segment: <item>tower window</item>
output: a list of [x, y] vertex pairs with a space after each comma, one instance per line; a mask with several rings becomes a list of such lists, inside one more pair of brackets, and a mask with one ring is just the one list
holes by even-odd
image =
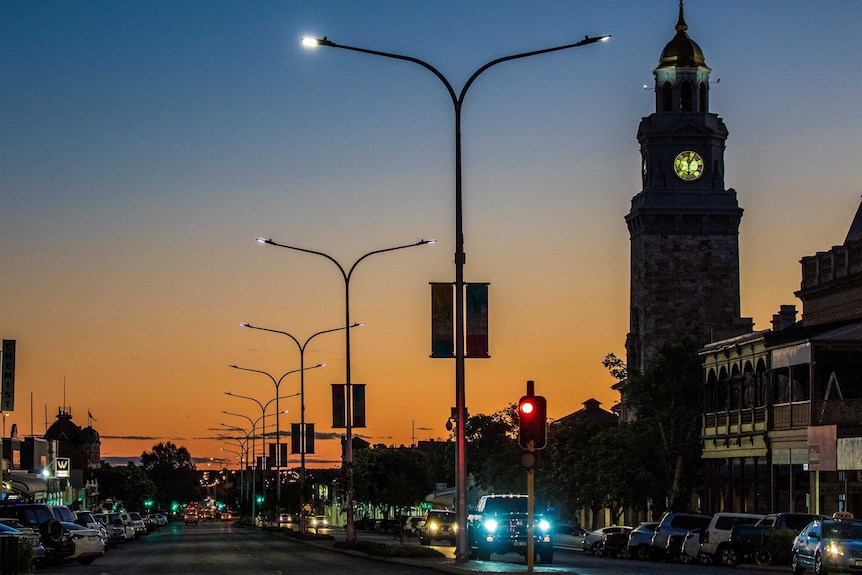
[[699, 112], [708, 112], [708, 84], [704, 82], [699, 85]]
[[662, 88], [662, 107], [661, 111], [666, 112], [672, 111], [673, 107], [673, 91], [672, 86], [670, 82], [665, 82]]
[[680, 93], [681, 103], [681, 111], [687, 112], [694, 111], [692, 106], [693, 102], [692, 86], [690, 82], [684, 81], [681, 85]]

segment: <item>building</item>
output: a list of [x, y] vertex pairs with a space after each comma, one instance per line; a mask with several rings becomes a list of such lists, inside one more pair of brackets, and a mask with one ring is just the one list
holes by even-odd
[[[740, 317], [739, 263], [738, 231], [743, 212], [738, 204], [735, 190], [724, 186], [724, 150], [728, 131], [722, 119], [709, 111], [710, 71], [701, 48], [689, 37], [681, 3], [675, 34], [661, 54], [658, 66], [654, 71], [655, 112], [641, 120], [637, 134], [642, 160], [642, 190], [633, 199], [626, 220], [630, 236], [630, 326], [626, 344], [626, 362], [630, 372], [643, 372], [662, 346], [687, 336], [704, 343], [751, 331], [752, 320]], [[631, 419], [625, 408], [625, 383], [619, 387], [622, 396], [621, 413], [624, 420]]]
[[705, 467], [704, 507], [713, 510], [764, 512], [791, 511], [831, 514], [843, 510], [862, 515], [862, 356], [862, 208], [861, 204], [843, 244], [801, 259], [802, 275], [801, 287], [795, 294], [803, 303], [803, 318], [797, 322], [795, 306], [783, 306], [773, 318], [772, 329], [712, 343], [702, 349], [706, 403], [701, 434]]

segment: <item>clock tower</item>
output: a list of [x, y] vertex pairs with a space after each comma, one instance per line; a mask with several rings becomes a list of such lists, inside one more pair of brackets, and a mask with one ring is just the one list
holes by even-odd
[[655, 113], [641, 120], [637, 134], [641, 155], [642, 191], [632, 199], [631, 209], [626, 218], [631, 243], [630, 326], [626, 347], [628, 369], [643, 371], [661, 347], [687, 336], [702, 344], [752, 330], [751, 319], [740, 319], [738, 231], [743, 211], [738, 204], [735, 190], [724, 188], [724, 149], [728, 132], [722, 119], [709, 111], [709, 73], [702, 50], [689, 36], [680, 0], [676, 34], [665, 47], [655, 70]]

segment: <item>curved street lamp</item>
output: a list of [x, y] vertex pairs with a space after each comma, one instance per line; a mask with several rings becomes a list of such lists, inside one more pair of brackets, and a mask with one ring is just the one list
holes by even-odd
[[300, 400], [301, 404], [300, 413], [300, 454], [301, 458], [300, 477], [300, 530], [305, 531], [305, 513], [304, 509], [305, 499], [306, 453], [306, 440], [304, 378], [304, 353], [309, 343], [316, 337], [322, 334], [364, 326], [364, 323], [355, 323], [351, 325], [319, 331], [311, 335], [302, 343], [290, 333], [284, 331], [256, 326], [246, 323], [239, 323], [240, 327], [269, 332], [288, 336], [297, 346], [300, 354]]
[[277, 379], [272, 375], [266, 371], [242, 367], [235, 365], [230, 365], [231, 368], [265, 375], [272, 381], [275, 386], [276, 418], [276, 449], [275, 460], [277, 481], [276, 482], [276, 518], [278, 515], [280, 507], [281, 483], [280, 432], [279, 387], [284, 378], [291, 374], [321, 367], [327, 365], [322, 363], [310, 367], [293, 370], [287, 372]]
[[[458, 94], [444, 75], [434, 67], [421, 59], [404, 55], [338, 44], [331, 41], [325, 36], [321, 39], [308, 37], [302, 38], [302, 44], [307, 47], [321, 46], [346, 50], [414, 63], [430, 71], [441, 81], [450, 97], [454, 108], [455, 118], [455, 358], [455, 398], [457, 416], [456, 475], [456, 514], [459, 525], [466, 525], [467, 512], [466, 497], [466, 435], [465, 365], [464, 272], [465, 263], [462, 204], [461, 115], [463, 101], [471, 85], [483, 72], [500, 63], [573, 48], [609, 40], [611, 35], [595, 37], [586, 36], [579, 42], [501, 57], [482, 65], [471, 75]], [[460, 562], [468, 561], [466, 529], [460, 529], [455, 558]]]
[[346, 422], [345, 439], [344, 463], [347, 497], [347, 524], [346, 529], [348, 542], [355, 540], [354, 516], [353, 507], [353, 482], [352, 409], [351, 380], [350, 311], [349, 287], [352, 275], [359, 263], [373, 255], [436, 243], [436, 240], [426, 240], [422, 239], [415, 243], [371, 251], [357, 258], [347, 271], [338, 260], [326, 253], [275, 242], [271, 239], [257, 238], [256, 242], [321, 256], [332, 262], [339, 270], [343, 278], [345, 289], [345, 390]]

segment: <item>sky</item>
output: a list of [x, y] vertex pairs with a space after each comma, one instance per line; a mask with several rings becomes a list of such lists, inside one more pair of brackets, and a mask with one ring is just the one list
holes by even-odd
[[[466, 361], [466, 395], [469, 414], [492, 413], [518, 401], [529, 379], [547, 399], [550, 418], [561, 418], [595, 397], [608, 410], [619, 400], [601, 360], [610, 352], [625, 358], [629, 289], [629, 238], [624, 218], [641, 186], [637, 123], [655, 110], [652, 71], [677, 22], [677, 0], [563, 1], [201, 1], [149, 2], [6, 0], [0, 7], [0, 335], [17, 341], [15, 410], [5, 416], [5, 431], [42, 435], [62, 407], [101, 433], [104, 460], [133, 461], [160, 441], [186, 447], [201, 467], [226, 457], [235, 466], [238, 434], [220, 424], [243, 427], [261, 414], [258, 404], [224, 395], [227, 391], [269, 402], [276, 388], [266, 375], [229, 369], [231, 363], [279, 376], [300, 367], [298, 348], [287, 336], [239, 328], [239, 321], [287, 332], [302, 342], [316, 332], [344, 326], [345, 281], [326, 258], [256, 243], [257, 236], [325, 253], [347, 268], [364, 253], [432, 238], [438, 243], [370, 257], [357, 266], [350, 280], [351, 321], [366, 324], [351, 331], [351, 381], [367, 385], [367, 427], [353, 430], [372, 444], [407, 445], [419, 440], [444, 440], [454, 394], [454, 360], [430, 358], [430, 282], [454, 281], [454, 112], [442, 82], [416, 64], [334, 49], [301, 47], [301, 36], [327, 37], [337, 43], [418, 57], [439, 69], [458, 91], [481, 65], [502, 56], [573, 43], [586, 36], [613, 35], [611, 41], [500, 64], [479, 76], [464, 100], [462, 124], [466, 281], [490, 283], [490, 359]], [[857, 0], [687, 0], [684, 16], [711, 69], [710, 107], [728, 125], [725, 184], [735, 189], [744, 214], [740, 230], [741, 312], [763, 330], [782, 304], [798, 305], [800, 258], [842, 244], [862, 195], [858, 154], [862, 146], [861, 2]], [[315, 337], [305, 350], [305, 365], [327, 364], [305, 374], [306, 421], [317, 425], [316, 453], [306, 460], [312, 468], [338, 465], [340, 430], [331, 429], [330, 384], [345, 381], [344, 331]], [[280, 399], [282, 433], [300, 418], [299, 397]], [[299, 393], [299, 374], [285, 376], [279, 395]]]

